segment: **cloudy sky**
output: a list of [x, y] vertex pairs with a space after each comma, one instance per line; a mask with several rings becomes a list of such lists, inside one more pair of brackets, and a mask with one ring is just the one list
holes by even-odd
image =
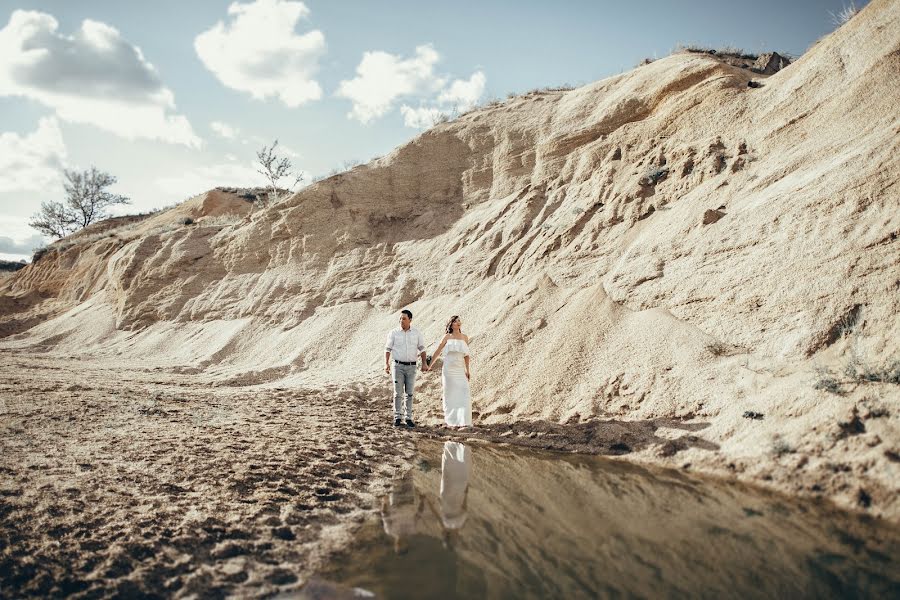
[[43, 200], [62, 200], [62, 170], [96, 166], [119, 178], [113, 191], [131, 197], [133, 204], [116, 212], [140, 212], [177, 202], [218, 185], [259, 185], [253, 162], [256, 150], [278, 138], [280, 148], [310, 179], [348, 162], [383, 155], [429, 126], [437, 115], [538, 87], [586, 83], [630, 69], [645, 57], [664, 57], [679, 43], [740, 47], [752, 52], [776, 50], [798, 55], [834, 27], [830, 13], [841, 10], [842, 0], [767, 0], [750, 3], [725, 0], [668, 0], [533, 2], [524, 0], [432, 2], [357, 0], [288, 1], [284, 0], [123, 2], [119, 0], [3, 0], [0, 4], [0, 258], [23, 259], [44, 242], [27, 223]]

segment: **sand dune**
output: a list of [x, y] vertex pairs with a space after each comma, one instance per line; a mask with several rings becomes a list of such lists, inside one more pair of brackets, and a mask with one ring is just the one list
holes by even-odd
[[[7, 353], [142, 365], [210, 387], [313, 390], [326, 385], [357, 385], [387, 406], [388, 388], [380, 369], [383, 338], [400, 308], [409, 307], [428, 340], [435, 343], [449, 314], [462, 314], [472, 340], [474, 408], [486, 429], [507, 427], [524, 440], [539, 423], [589, 427], [614, 420], [653, 428], [652, 443], [626, 444], [631, 458], [734, 476], [798, 494], [825, 495], [842, 505], [897, 519], [900, 515], [900, 386], [843, 374], [848, 363], [873, 373], [898, 359], [900, 332], [900, 196], [897, 185], [900, 167], [900, 3], [877, 0], [786, 68], [767, 76], [705, 54], [679, 53], [572, 91], [534, 92], [479, 109], [431, 129], [384, 157], [322, 181], [267, 209], [254, 211], [238, 195], [215, 190], [140, 221], [95, 227], [54, 245], [39, 261], [0, 282], [0, 349]], [[419, 412], [429, 424], [440, 422], [440, 383], [434, 375], [420, 378]], [[829, 368], [837, 384], [830, 392], [821, 385]]]

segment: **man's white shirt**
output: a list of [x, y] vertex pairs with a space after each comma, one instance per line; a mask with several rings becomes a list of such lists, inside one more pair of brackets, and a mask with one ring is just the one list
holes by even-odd
[[405, 362], [416, 362], [419, 354], [425, 350], [425, 343], [424, 338], [419, 330], [413, 327], [405, 331], [399, 327], [392, 330], [388, 333], [385, 351], [390, 352], [393, 360]]

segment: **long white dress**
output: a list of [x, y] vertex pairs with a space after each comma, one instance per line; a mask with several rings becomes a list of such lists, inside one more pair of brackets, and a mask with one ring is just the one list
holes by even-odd
[[443, 408], [447, 425], [454, 426], [470, 426], [472, 422], [469, 380], [466, 378], [464, 357], [469, 355], [469, 349], [467, 343], [463, 340], [450, 338], [445, 345], [445, 353], [442, 370], [443, 398]]
[[472, 454], [470, 449], [462, 443], [448, 441], [444, 443], [442, 458], [442, 470], [440, 488], [441, 519], [445, 529], [450, 530], [459, 530], [467, 520], [466, 498], [472, 466]]

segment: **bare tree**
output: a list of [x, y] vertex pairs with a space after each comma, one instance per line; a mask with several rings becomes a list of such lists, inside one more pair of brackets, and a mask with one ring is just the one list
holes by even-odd
[[43, 201], [39, 212], [34, 215], [29, 225], [46, 235], [61, 238], [90, 224], [109, 217], [108, 208], [115, 205], [131, 203], [127, 197], [107, 192], [106, 188], [116, 183], [116, 177], [92, 167], [82, 172], [63, 170], [67, 182], [63, 184], [67, 196], [63, 202], [53, 201]]
[[268, 180], [270, 191], [267, 198], [267, 204], [271, 205], [287, 197], [293, 193], [294, 188], [303, 178], [303, 174], [299, 173], [288, 188], [279, 188], [278, 183], [285, 178], [289, 179], [293, 175], [291, 161], [286, 157], [280, 157], [274, 152], [278, 144], [277, 138], [270, 147], [264, 147], [256, 153], [261, 168], [256, 170]]

